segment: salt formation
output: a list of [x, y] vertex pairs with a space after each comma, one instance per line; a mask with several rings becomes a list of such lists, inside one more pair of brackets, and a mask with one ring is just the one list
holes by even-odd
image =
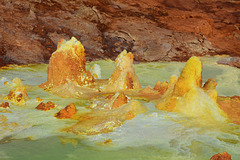
[[3, 115], [0, 115], [0, 140], [1, 140], [7, 136], [9, 136], [9, 132], [10, 133], [14, 130], [19, 127], [19, 124], [18, 123], [9, 121], [7, 117]]
[[125, 50], [119, 54], [115, 61], [115, 69], [113, 73], [110, 78], [109, 77], [108, 83], [104, 91], [109, 92], [114, 92], [126, 90], [131, 89], [140, 89], [141, 87], [140, 81], [135, 73], [135, 71], [133, 67], [133, 54], [130, 52], [126, 53], [128, 52]]
[[57, 117], [55, 118], [61, 119], [65, 119], [72, 118], [77, 112], [77, 110], [74, 103], [72, 103], [68, 105], [63, 109], [61, 110], [53, 116]]
[[17, 78], [13, 79], [13, 82], [8, 85], [13, 88], [6, 97], [3, 98], [6, 100], [8, 100], [13, 102], [18, 105], [20, 105], [25, 104], [26, 100], [27, 102], [28, 96], [25, 86], [23, 86], [21, 79]]
[[92, 75], [95, 79], [101, 79], [102, 78], [101, 75], [101, 68], [98, 64], [94, 64], [91, 68], [90, 71]]
[[146, 112], [146, 107], [142, 106], [140, 102], [135, 100], [132, 100], [124, 95], [125, 94], [117, 93], [115, 95], [111, 95], [105, 98], [106, 99], [98, 100], [94, 101], [93, 103], [90, 107], [92, 111], [89, 113], [82, 115], [78, 118], [79, 122], [73, 126], [69, 128], [66, 129], [67, 132], [72, 132], [78, 134], [84, 134], [91, 135], [95, 134], [111, 132], [115, 127], [119, 127], [125, 120], [129, 120], [133, 118], [137, 115]]
[[63, 39], [60, 40], [58, 44], [57, 50], [51, 56], [48, 68], [48, 73], [47, 82], [43, 83], [40, 87], [49, 89], [67, 84], [71, 82], [72, 83], [76, 86], [86, 86], [90, 85], [94, 83], [94, 79], [90, 72], [86, 71], [85, 64], [85, 51], [83, 46], [76, 38], [72, 37], [70, 41], [66, 41]]
[[169, 87], [158, 102], [156, 108], [167, 111], [176, 112], [180, 112], [185, 114], [189, 116], [198, 117], [202, 117], [203, 119], [207, 119], [224, 122], [227, 121], [226, 115], [219, 107], [216, 101], [217, 99], [217, 92], [215, 89], [216, 83], [213, 79], [209, 79], [205, 84], [202, 89], [202, 63], [198, 57], [191, 57], [187, 62], [184, 69], [182, 71], [180, 77], [176, 80], [175, 76], [171, 78]]

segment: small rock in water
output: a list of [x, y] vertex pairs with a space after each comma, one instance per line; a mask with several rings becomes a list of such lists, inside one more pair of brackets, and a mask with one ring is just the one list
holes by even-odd
[[49, 101], [46, 103], [42, 102], [35, 108], [39, 110], [47, 111], [51, 109], [55, 108], [55, 104], [53, 102]]
[[9, 105], [9, 103], [7, 102], [3, 102], [0, 104], [0, 108], [10, 108]]
[[63, 109], [61, 110], [53, 116], [57, 117], [55, 118], [61, 119], [65, 119], [72, 118], [77, 112], [77, 110], [74, 103], [72, 103], [68, 105]]
[[222, 152], [224, 153], [220, 153], [213, 155], [215, 156], [212, 156], [210, 160], [232, 160], [231, 157], [231, 155], [226, 152]]

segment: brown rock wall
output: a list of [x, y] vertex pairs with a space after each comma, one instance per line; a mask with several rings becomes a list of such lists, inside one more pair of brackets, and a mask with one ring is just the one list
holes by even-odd
[[69, 39], [73, 36], [77, 38], [82, 43], [86, 50], [86, 61], [105, 58], [115, 59], [120, 52], [125, 49], [133, 53], [136, 61], [154, 61], [165, 60], [169, 61], [174, 60], [178, 61], [187, 60], [190, 56], [195, 55], [200, 56], [218, 54], [228, 54], [232, 56], [239, 56], [240, 52], [240, 17], [240, 2], [236, 1], [220, 0], [216, 1], [196, 0], [174, 0], [170, 1], [162, 0], [135, 1], [131, 0], [127, 1], [119, 0], [115, 1], [109, 0], [96, 0], [92, 1], [80, 0], [73, 1], [63, 0], [1, 0], [0, 5], [0, 67], [10, 63], [24, 64], [33, 63], [47, 63], [52, 53], [56, 50], [57, 44], [60, 38]]

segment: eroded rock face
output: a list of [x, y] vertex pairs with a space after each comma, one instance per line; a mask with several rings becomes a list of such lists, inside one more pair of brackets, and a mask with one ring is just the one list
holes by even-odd
[[217, 61], [218, 64], [228, 65], [234, 67], [240, 68], [240, 57], [231, 57], [227, 58]]
[[232, 160], [231, 157], [231, 155], [229, 153], [225, 152], [221, 153], [220, 153], [213, 155], [215, 156], [212, 156], [210, 160]]
[[119, 54], [115, 61], [115, 69], [113, 73], [110, 78], [109, 77], [108, 83], [104, 91], [109, 92], [114, 92], [123, 90], [134, 89], [140, 89], [141, 87], [140, 81], [135, 73], [135, 71], [133, 67], [133, 55], [130, 51], [128, 54], [126, 50], [123, 51], [123, 52]]
[[110, 132], [114, 130], [114, 128], [121, 126], [122, 124], [125, 120], [129, 120], [133, 118], [137, 115], [145, 112], [146, 108], [138, 101], [129, 99], [125, 95], [118, 93], [114, 94], [116, 95], [111, 95], [105, 98], [106, 99], [98, 100], [94, 101], [92, 105], [89, 107], [93, 110], [89, 113], [85, 114], [78, 117], [79, 122], [71, 127], [66, 129], [67, 132], [72, 132], [76, 134], [84, 134], [91, 135]]
[[135, 60], [140, 61], [174, 60], [181, 61], [189, 59], [192, 55], [221, 54], [228, 54], [232, 56], [239, 56], [240, 35], [239, 14], [240, 5], [238, 1], [219, 0], [217, 1], [173, 0], [169, 1], [161, 0], [126, 1], [122, 0], [110, 1], [97, 0], [93, 1], [85, 1], [79, 0], [74, 2], [65, 0], [52, 1], [20, 0], [10, 1], [6, 0], [2, 0], [0, 4], [0, 61], [0, 65], [6, 65], [10, 63], [24, 64], [33, 63], [47, 63], [52, 53], [56, 50], [58, 41], [62, 38], [69, 39], [73, 36], [80, 40], [86, 48], [86, 60], [91, 60], [108, 57], [107, 58], [115, 59], [120, 52], [125, 49], [134, 53]]
[[58, 86], [63, 85], [71, 81], [72, 82], [77, 85], [81, 86], [88, 85], [94, 82], [94, 79], [90, 72], [85, 70], [85, 55], [84, 48], [82, 45], [76, 38], [72, 37], [71, 41], [66, 41], [62, 39], [59, 41], [58, 48], [51, 56], [48, 68], [48, 73], [47, 82], [41, 85], [41, 87], [47, 88], [51, 88], [55, 86]]

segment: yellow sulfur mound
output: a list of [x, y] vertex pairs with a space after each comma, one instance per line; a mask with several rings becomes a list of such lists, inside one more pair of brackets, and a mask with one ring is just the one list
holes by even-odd
[[176, 80], [175, 76], [171, 78], [169, 86], [167, 90], [164, 94], [161, 99], [157, 101], [156, 108], [167, 111], [184, 113], [186, 115], [193, 117], [198, 117], [204, 120], [210, 120], [224, 122], [228, 121], [227, 115], [220, 109], [216, 101], [218, 95], [216, 89], [215, 89], [217, 84], [214, 79], [209, 79], [202, 88], [202, 65], [201, 60], [197, 57], [191, 57], [187, 62], [184, 68], [181, 73], [180, 77]]

